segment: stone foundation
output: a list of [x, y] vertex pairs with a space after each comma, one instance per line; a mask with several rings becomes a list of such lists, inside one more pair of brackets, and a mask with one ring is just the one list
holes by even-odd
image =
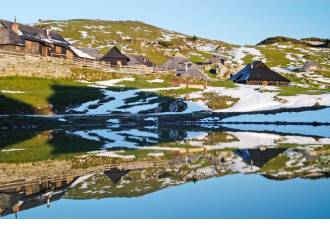
[[73, 66], [65, 65], [58, 64], [52, 61], [46, 59], [41, 59], [37, 57], [30, 57], [27, 59], [23, 58], [9, 57], [0, 57], [0, 76], [25, 76], [29, 77], [50, 78], [59, 79], [68, 78], [72, 78], [72, 70]]

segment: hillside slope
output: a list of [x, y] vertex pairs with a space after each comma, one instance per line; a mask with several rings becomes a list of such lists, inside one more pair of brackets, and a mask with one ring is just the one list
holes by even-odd
[[263, 60], [268, 65], [272, 67], [277, 66], [283, 67], [294, 66], [300, 66], [308, 60], [314, 60], [326, 68], [330, 68], [330, 57], [329, 49], [324, 47], [318, 47], [317, 43], [329, 41], [327, 39], [311, 38], [301, 40], [279, 36], [268, 38], [261, 42], [256, 46], [244, 46], [242, 47], [224, 42], [194, 37], [176, 32], [163, 29], [137, 21], [117, 21], [95, 20], [75, 19], [77, 20], [49, 21], [42, 21], [34, 25], [58, 32], [77, 47], [92, 47], [100, 49], [103, 54], [112, 46], [115, 45], [121, 48], [124, 53], [132, 54], [136, 53], [144, 55], [153, 62], [158, 65], [164, 63], [168, 57], [178, 52], [186, 56], [193, 62], [198, 62], [205, 61], [215, 54], [225, 57], [232, 66], [237, 67], [241, 64], [249, 63], [254, 60]]
[[228, 50], [232, 45], [220, 41], [216, 41], [198, 38], [163, 29], [137, 21], [112, 21], [75, 19], [77, 20], [55, 21], [43, 21], [34, 25], [58, 32], [77, 47], [92, 47], [100, 49], [104, 53], [113, 45], [120, 47], [126, 53], [133, 53], [143, 54], [154, 63], [160, 64], [166, 61], [167, 57], [171, 56], [174, 52], [179, 52], [185, 55], [194, 61], [202, 61], [211, 57], [214, 52]]

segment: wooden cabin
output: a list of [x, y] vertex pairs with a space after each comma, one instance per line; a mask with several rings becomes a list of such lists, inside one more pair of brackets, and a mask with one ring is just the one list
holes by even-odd
[[111, 66], [127, 66], [129, 61], [130, 61], [129, 57], [128, 57], [124, 54], [116, 47], [112, 47], [100, 60], [101, 61], [109, 62]]
[[163, 64], [159, 67], [166, 69], [173, 70], [181, 70], [185, 68], [187, 63], [189, 63], [189, 60], [187, 58], [180, 54], [176, 54], [171, 57]]
[[140, 66], [151, 67], [155, 67], [156, 65], [152, 63], [152, 62], [142, 55], [128, 55], [128, 56], [130, 60], [128, 63], [128, 66]]
[[184, 78], [189, 78], [203, 80], [209, 80], [208, 76], [205, 75], [198, 67], [198, 66], [189, 61], [187, 58], [180, 54], [176, 54], [169, 58], [162, 66], [161, 64], [161, 68], [163, 68], [171, 70], [176, 70], [176, 76]]
[[276, 86], [281, 85], [289, 85], [290, 81], [290, 80], [286, 78], [274, 71], [269, 68], [263, 63], [261, 61], [257, 61], [247, 65], [240, 71], [231, 77], [230, 80], [239, 83], [251, 85], [261, 85], [265, 86], [272, 85]]
[[301, 71], [306, 72], [315, 71], [321, 69], [320, 64], [319, 66], [316, 62], [312, 61], [308, 61], [302, 66]]
[[32, 26], [25, 25], [18, 23], [4, 20], [0, 20], [0, 50], [10, 51], [15, 52], [23, 52], [29, 54], [38, 55], [46, 57], [48, 56], [59, 57], [68, 59], [72, 59], [75, 57], [79, 57], [77, 53], [74, 50], [76, 49], [60, 35], [52, 31]]

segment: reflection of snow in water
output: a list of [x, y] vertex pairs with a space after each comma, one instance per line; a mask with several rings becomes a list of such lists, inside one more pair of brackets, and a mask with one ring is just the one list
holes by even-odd
[[[226, 141], [222, 141], [217, 144], [211, 145], [205, 145], [209, 135], [216, 134], [216, 132], [192, 131], [187, 131], [186, 134], [185, 139], [191, 146], [198, 147], [206, 147], [210, 149], [241, 148], [256, 148], [262, 146], [274, 147], [280, 144], [314, 145], [325, 144], [330, 144], [330, 138], [317, 138], [304, 136], [283, 134], [283, 135], [278, 134], [254, 132], [249, 131], [226, 132], [222, 133], [231, 136]], [[184, 141], [174, 137], [173, 142], [178, 141], [178, 146], [176, 147], [172, 145], [170, 147], [162, 146], [160, 147], [156, 145], [162, 142], [162, 141], [158, 133], [147, 130], [132, 129], [126, 130], [118, 130], [104, 129], [102, 130], [97, 130], [75, 131], [72, 134], [80, 136], [82, 138], [90, 140], [103, 142], [103, 149], [123, 148], [132, 149], [148, 149], [164, 151], [174, 151], [184, 149], [179, 145]], [[259, 125], [247, 125], [247, 131], [250, 127], [254, 127]], [[224, 125], [233, 128], [235, 128], [235, 125]], [[263, 125], [267, 127], [269, 125]]]
[[114, 148], [138, 148], [138, 147], [146, 142], [150, 143], [150, 144], [158, 142], [159, 137], [157, 133], [150, 132], [146, 131], [142, 131], [137, 129], [126, 130], [120, 131], [116, 131], [109, 129], [104, 129], [102, 130], [97, 130], [75, 131], [72, 134], [77, 135], [85, 139], [96, 141], [100, 141], [104, 142], [103, 148], [109, 149]]

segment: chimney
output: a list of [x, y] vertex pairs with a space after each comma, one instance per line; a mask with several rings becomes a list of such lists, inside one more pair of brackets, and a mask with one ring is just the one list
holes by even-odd
[[50, 36], [50, 33], [48, 29], [46, 29], [46, 35], [49, 36]]
[[15, 22], [15, 23], [12, 24], [12, 30], [17, 33], [19, 32], [19, 24]]
[[189, 64], [187, 63], [185, 63], [185, 71], [188, 71]]

